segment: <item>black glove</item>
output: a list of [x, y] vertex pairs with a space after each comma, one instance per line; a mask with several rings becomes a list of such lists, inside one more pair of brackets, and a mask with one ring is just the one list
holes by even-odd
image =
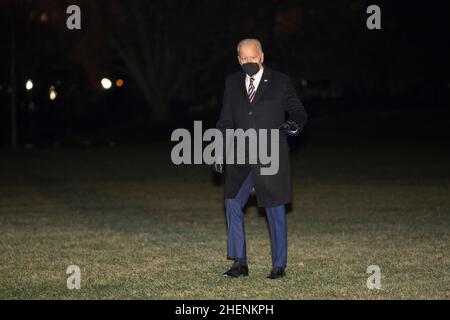
[[287, 135], [292, 136], [297, 136], [299, 135], [301, 130], [300, 129], [297, 123], [291, 120], [287, 120], [286, 122], [281, 125], [278, 129], [279, 129], [287, 134]]

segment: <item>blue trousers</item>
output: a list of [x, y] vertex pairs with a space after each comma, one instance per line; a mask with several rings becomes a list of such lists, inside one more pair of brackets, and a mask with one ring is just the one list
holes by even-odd
[[[248, 200], [250, 193], [254, 186], [250, 173], [243, 183], [235, 198], [225, 198], [225, 205], [227, 220], [227, 233], [228, 237], [227, 244], [227, 254], [228, 258], [243, 261], [247, 261], [243, 209]], [[285, 268], [287, 261], [287, 235], [286, 214], [284, 205], [273, 207], [265, 209], [268, 222], [271, 241], [271, 247], [272, 263], [273, 267], [280, 267]]]

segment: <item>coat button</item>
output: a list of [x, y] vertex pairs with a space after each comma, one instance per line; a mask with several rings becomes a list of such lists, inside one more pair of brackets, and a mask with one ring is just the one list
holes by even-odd
[[252, 111], [251, 110], [248, 114], [250, 117], [252, 115]]

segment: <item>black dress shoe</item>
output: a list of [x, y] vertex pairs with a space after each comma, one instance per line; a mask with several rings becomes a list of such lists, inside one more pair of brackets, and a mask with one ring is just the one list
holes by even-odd
[[285, 276], [285, 272], [283, 268], [279, 267], [274, 267], [271, 272], [267, 277], [267, 278], [271, 279], [275, 279], [280, 278]]
[[233, 277], [248, 276], [248, 265], [243, 265], [236, 261], [228, 271], [227, 271], [223, 274], [224, 276]]

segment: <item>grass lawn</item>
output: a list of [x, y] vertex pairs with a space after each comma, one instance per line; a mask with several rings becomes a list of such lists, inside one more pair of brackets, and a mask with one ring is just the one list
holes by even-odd
[[[395, 145], [378, 147], [326, 146], [307, 147], [292, 155], [295, 202], [288, 214], [288, 264], [286, 278], [273, 281], [265, 278], [271, 267], [269, 235], [264, 213], [250, 203], [246, 210], [246, 229], [250, 274], [248, 278], [230, 279], [221, 275], [232, 263], [226, 259], [226, 225], [222, 199], [223, 187], [207, 166], [175, 166], [170, 164], [170, 148], [163, 145], [107, 148], [75, 148], [20, 150], [15, 153], [0, 150], [0, 299], [393, 299], [450, 299], [450, 269], [449, 249], [450, 209], [450, 152], [434, 146], [419, 148]], [[68, 290], [66, 286], [66, 268], [73, 264], [81, 267], [81, 290]], [[378, 265], [381, 269], [381, 290], [369, 290], [366, 286], [368, 265]]]

